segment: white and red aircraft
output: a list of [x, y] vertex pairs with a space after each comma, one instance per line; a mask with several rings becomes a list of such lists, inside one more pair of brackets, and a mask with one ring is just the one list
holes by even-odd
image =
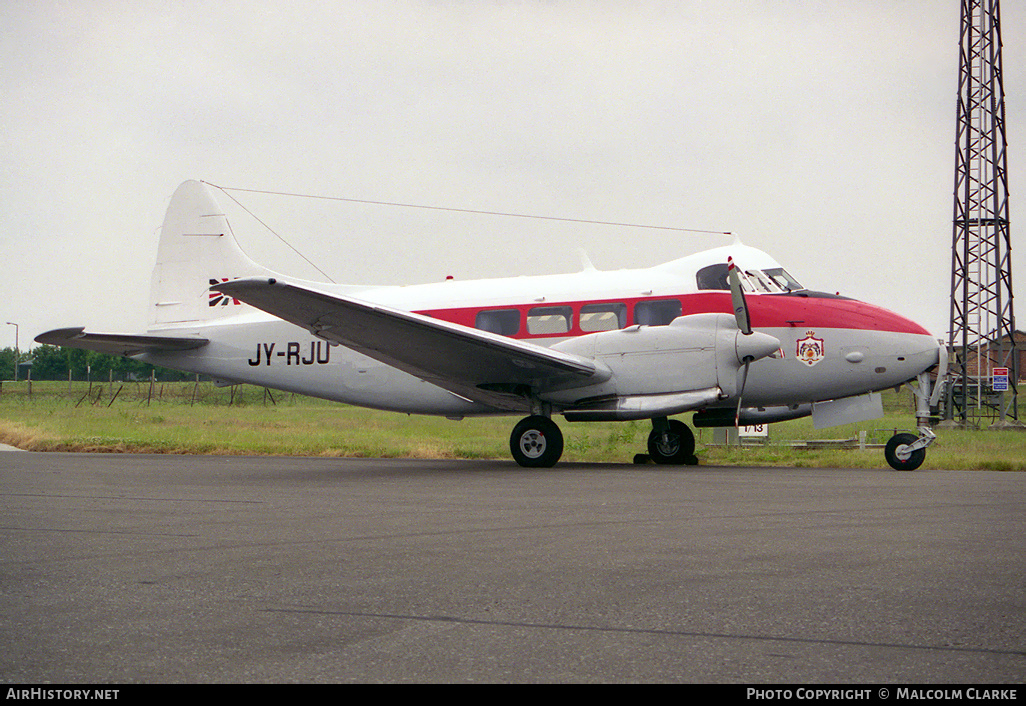
[[930, 381], [926, 371], [939, 364], [944, 349], [924, 328], [890, 311], [844, 297], [806, 290], [765, 252], [736, 243], [649, 268], [604, 272], [588, 267], [575, 274], [379, 287], [326, 284], [287, 278], [262, 267], [243, 254], [209, 186], [191, 180], [178, 187], [165, 216], [151, 287], [149, 330], [145, 335], [88, 333], [82, 328], [59, 329], [39, 335], [38, 342], [126, 355], [160, 366], [207, 375], [224, 384], [247, 383], [374, 408], [458, 418], [474, 415], [528, 415], [514, 426], [510, 441], [512, 456], [523, 466], [552, 467], [562, 455], [563, 436], [551, 417], [561, 413], [567, 421], [652, 420], [647, 452], [658, 463], [694, 463], [694, 436], [686, 424], [668, 417], [693, 410], [695, 426], [726, 426], [773, 422], [812, 414], [819, 427], [882, 416], [879, 391], [916, 379], [920, 435], [896, 434], [886, 448], [888, 463], [899, 469], [918, 468], [933, 437], [928, 426]]

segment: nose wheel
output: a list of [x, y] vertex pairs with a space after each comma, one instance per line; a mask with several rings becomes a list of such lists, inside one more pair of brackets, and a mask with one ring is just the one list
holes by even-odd
[[918, 469], [925, 460], [926, 452], [925, 447], [920, 446], [918, 437], [909, 433], [900, 433], [891, 437], [885, 448], [885, 457], [888, 463], [893, 469], [901, 471], [910, 471]]

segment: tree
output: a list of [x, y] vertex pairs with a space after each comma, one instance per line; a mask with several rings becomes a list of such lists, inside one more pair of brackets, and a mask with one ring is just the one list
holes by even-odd
[[16, 354], [15, 348], [8, 348], [0, 349], [0, 380], [12, 380], [14, 376], [14, 369]]
[[[192, 375], [147, 364], [131, 358], [100, 353], [76, 348], [48, 345], [40, 345], [31, 350], [31, 356], [33, 361], [32, 376], [34, 380], [67, 380], [70, 371], [72, 379], [79, 380], [105, 381], [112, 378], [117, 380], [148, 379], [153, 370], [157, 379], [164, 381], [173, 381], [191, 379]], [[3, 370], [2, 356], [0, 358], [0, 371]]]
[[61, 347], [50, 345], [40, 345], [31, 350], [31, 354], [33, 361], [32, 374], [34, 380], [58, 380], [67, 378], [68, 362], [67, 357]]

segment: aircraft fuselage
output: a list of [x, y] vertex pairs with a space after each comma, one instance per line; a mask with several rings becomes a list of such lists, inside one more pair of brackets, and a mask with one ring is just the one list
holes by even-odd
[[[731, 299], [728, 291], [689, 291], [688, 278], [662, 268], [613, 272], [588, 271], [571, 275], [512, 278], [364, 289], [349, 294], [364, 301], [409, 310], [460, 325], [497, 332], [537, 344], [557, 347], [568, 340], [610, 331], [669, 324], [674, 317], [713, 312], [731, 314]], [[752, 367], [743, 393], [747, 406], [787, 405], [844, 397], [892, 387], [907, 381], [937, 362], [937, 341], [920, 325], [880, 307], [850, 299], [803, 290], [795, 293], [748, 293], [752, 327], [780, 340], [780, 352]], [[413, 413], [458, 416], [515, 412], [473, 402], [347, 348], [329, 343], [301, 328], [248, 308], [246, 313], [205, 323], [164, 326], [158, 332], [201, 336], [211, 341], [207, 346], [188, 352], [144, 354], [145, 361], [204, 374], [229, 382], [244, 382], [375, 408]], [[554, 393], [547, 401], [569, 406], [572, 395]], [[717, 405], [730, 406], [737, 402], [729, 393]], [[636, 353], [641, 357], [654, 354], [648, 350]]]

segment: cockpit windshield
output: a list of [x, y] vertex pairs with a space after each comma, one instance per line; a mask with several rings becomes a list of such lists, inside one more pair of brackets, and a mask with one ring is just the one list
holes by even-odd
[[772, 268], [764, 271], [773, 281], [785, 291], [797, 291], [807, 289], [782, 268]]
[[[782, 268], [777, 267], [763, 270], [739, 270], [741, 284], [743, 291], [751, 293], [784, 293], [806, 289]], [[729, 290], [728, 265], [724, 263], [718, 263], [700, 269], [696, 275], [698, 290]]]

